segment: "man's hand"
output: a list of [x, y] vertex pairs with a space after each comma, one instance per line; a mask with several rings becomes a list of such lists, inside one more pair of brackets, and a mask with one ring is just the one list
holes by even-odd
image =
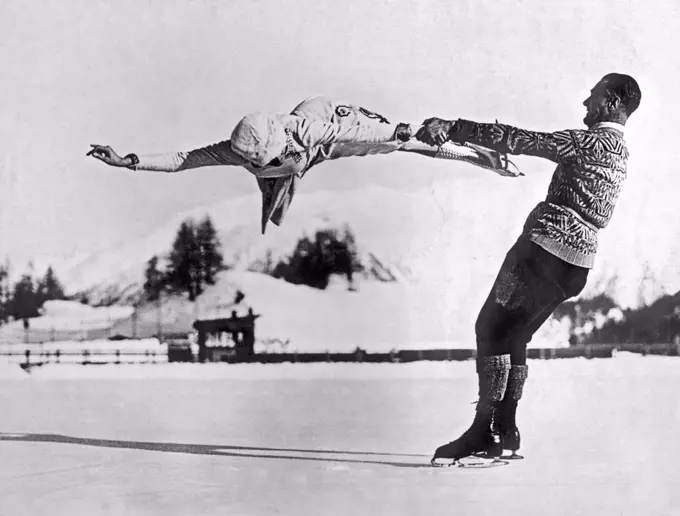
[[111, 166], [118, 167], [129, 167], [134, 164], [132, 158], [128, 157], [129, 156], [123, 157], [119, 156], [110, 146], [95, 145], [91, 144], [92, 149], [87, 154], [87, 156], [91, 156]]
[[432, 146], [442, 146], [449, 138], [449, 133], [453, 125], [453, 122], [434, 117], [425, 120], [415, 136], [417, 140]]

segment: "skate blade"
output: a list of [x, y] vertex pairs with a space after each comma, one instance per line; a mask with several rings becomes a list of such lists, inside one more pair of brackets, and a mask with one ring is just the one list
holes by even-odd
[[[503, 460], [523, 460], [524, 456], [518, 454], [514, 451], [509, 454], [503, 455], [502, 454], [499, 458]], [[483, 458], [494, 458], [482, 452], [475, 454], [473, 454], [474, 457]]]
[[431, 459], [431, 466], [439, 468], [448, 468], [452, 467], [463, 468], [470, 468], [481, 469], [509, 465], [508, 461], [498, 457], [477, 456], [473, 455], [457, 459], [435, 458]]
[[524, 458], [525, 457], [514, 452], [513, 453], [509, 455], [505, 455], [501, 456], [501, 459], [506, 460], [523, 460]]

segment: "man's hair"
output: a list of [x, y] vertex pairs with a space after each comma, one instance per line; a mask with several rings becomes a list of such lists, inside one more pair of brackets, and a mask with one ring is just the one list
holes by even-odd
[[605, 88], [608, 94], [615, 96], [619, 99], [624, 107], [627, 116], [630, 116], [639, 106], [641, 99], [641, 91], [637, 82], [630, 76], [623, 74], [611, 73], [606, 75], [603, 79], [606, 83]]

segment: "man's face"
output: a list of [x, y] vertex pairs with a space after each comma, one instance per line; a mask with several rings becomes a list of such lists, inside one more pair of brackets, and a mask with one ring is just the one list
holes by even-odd
[[590, 96], [584, 100], [583, 105], [588, 109], [583, 120], [586, 126], [590, 127], [599, 121], [603, 119], [608, 112], [608, 99], [605, 80], [600, 80], [591, 91]]

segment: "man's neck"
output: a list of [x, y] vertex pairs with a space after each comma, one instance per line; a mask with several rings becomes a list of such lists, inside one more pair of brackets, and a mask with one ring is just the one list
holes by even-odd
[[619, 110], [613, 110], [608, 112], [602, 113], [597, 118], [594, 123], [591, 124], [590, 128], [603, 124], [611, 126], [623, 131], [623, 127], [625, 126], [627, 119], [626, 114]]
[[609, 122], [619, 124], [625, 126], [627, 119], [626, 115], [622, 111], [616, 110], [603, 115], [597, 122]]
[[611, 128], [619, 131], [623, 133], [625, 132], [625, 125], [619, 122], [602, 120], [591, 125], [588, 129], [605, 128]]

